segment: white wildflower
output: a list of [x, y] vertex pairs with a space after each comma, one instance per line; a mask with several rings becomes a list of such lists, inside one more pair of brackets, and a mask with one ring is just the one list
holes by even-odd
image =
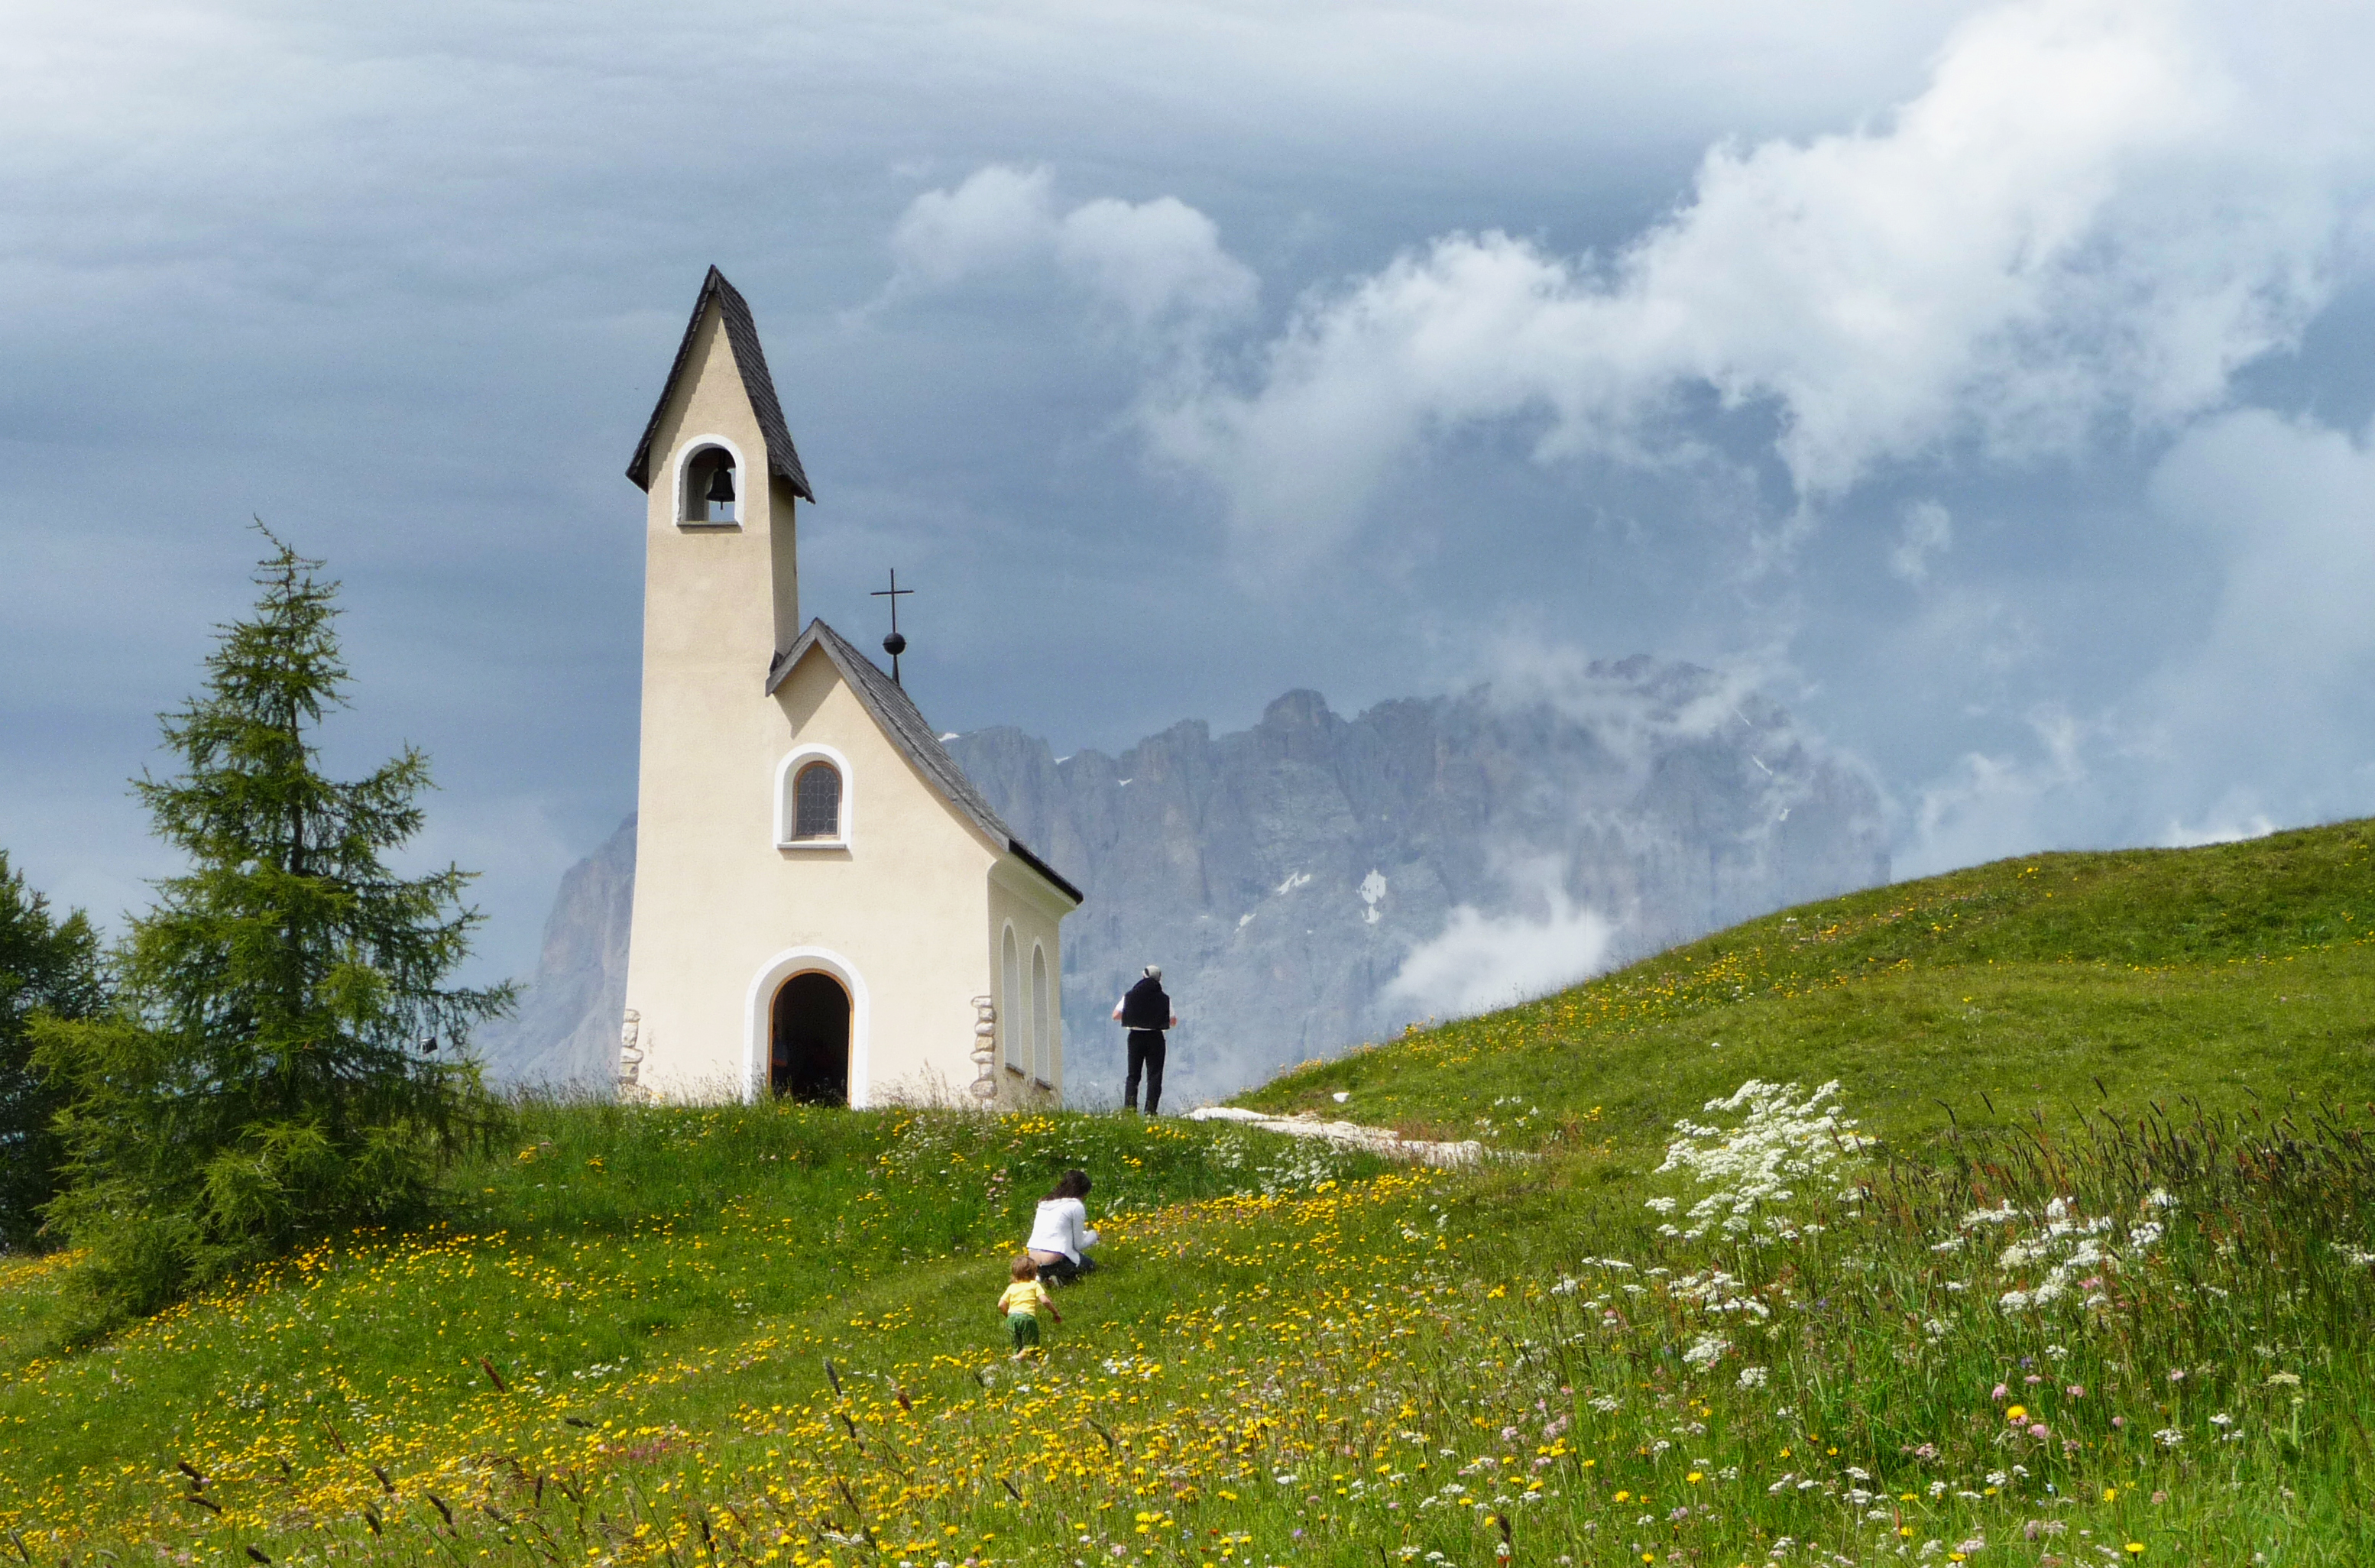
[[1747, 1112], [1736, 1129], [1679, 1120], [1660, 1172], [1684, 1171], [1709, 1190], [1691, 1209], [1693, 1219], [1706, 1223], [1728, 1209], [1722, 1227], [1728, 1233], [1742, 1234], [1760, 1207], [1792, 1202], [1802, 1183], [1819, 1180], [1826, 1188], [1837, 1186], [1845, 1171], [1874, 1140], [1855, 1131], [1856, 1122], [1841, 1116], [1833, 1102], [1840, 1087], [1835, 1079], [1801, 1101], [1799, 1084], [1777, 1085], [1752, 1079], [1728, 1098], [1707, 1102], [1707, 1112]]

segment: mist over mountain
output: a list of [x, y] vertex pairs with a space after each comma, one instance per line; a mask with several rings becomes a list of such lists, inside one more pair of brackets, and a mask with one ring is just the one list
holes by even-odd
[[[1008, 727], [952, 737], [947, 746], [1017, 835], [1084, 889], [1086, 904], [1066, 921], [1062, 981], [1069, 1097], [1087, 1104], [1118, 1097], [1122, 1034], [1107, 1015], [1144, 963], [1160, 962], [1184, 1023], [1173, 1037], [1166, 1100], [1186, 1106], [1423, 1019], [1479, 1011], [1553, 989], [1771, 909], [1888, 879], [1881, 801], [1867, 779], [1738, 677], [1638, 657], [1552, 671], [1445, 697], [1388, 701], [1346, 719], [1312, 690], [1285, 693], [1251, 729], [1215, 737], [1202, 721], [1183, 722], [1115, 757], [1087, 749], [1058, 760], [1045, 741]], [[482, 1037], [490, 1067], [507, 1079], [601, 1080], [614, 1061], [632, 888], [632, 824], [566, 878], [520, 1018]]]

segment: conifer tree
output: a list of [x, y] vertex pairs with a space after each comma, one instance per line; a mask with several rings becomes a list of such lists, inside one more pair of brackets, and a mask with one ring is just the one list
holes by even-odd
[[117, 1005], [100, 1020], [36, 1024], [36, 1060], [71, 1096], [58, 1121], [70, 1185], [48, 1208], [49, 1225], [90, 1253], [81, 1273], [98, 1309], [92, 1328], [125, 1313], [146, 1313], [240, 1266], [355, 1226], [404, 1220], [431, 1200], [441, 1166], [496, 1114], [466, 1045], [472, 1025], [508, 1008], [512, 990], [448, 987], [480, 915], [459, 902], [470, 876], [454, 867], [407, 879], [384, 863], [424, 821], [417, 797], [430, 784], [426, 757], [411, 747], [360, 781], [325, 777], [312, 737], [347, 681], [335, 631], [337, 584], [266, 531], [275, 552], [260, 563], [253, 617], [221, 629], [202, 693], [161, 722], [180, 771], [135, 782], [160, 836], [186, 855], [188, 870], [157, 883], [157, 903], [133, 924], [116, 957]]
[[53, 917], [45, 899], [11, 867], [6, 851], [0, 851], [0, 1250], [21, 1251], [40, 1244], [41, 1208], [54, 1196], [63, 1149], [52, 1124], [64, 1098], [58, 1088], [33, 1071], [30, 1027], [37, 1014], [73, 1019], [92, 1016], [102, 1003], [96, 934], [81, 911], [70, 912], [63, 920]]

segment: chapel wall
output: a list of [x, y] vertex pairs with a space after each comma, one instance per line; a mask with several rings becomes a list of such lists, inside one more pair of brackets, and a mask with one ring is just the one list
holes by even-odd
[[[993, 977], [997, 982], [999, 1034], [996, 1075], [998, 1090], [995, 1103], [1003, 1109], [1062, 1104], [1063, 1036], [1059, 921], [1069, 904], [1058, 904], [1036, 874], [1010, 854], [1001, 857], [988, 880], [987, 929]], [[1044, 952], [1047, 968], [1048, 1058], [1044, 1074], [1035, 1060], [1034, 1014], [1037, 1003], [1032, 968], [1034, 948]], [[1017, 937], [1019, 984], [1016, 996], [1007, 996], [1003, 971], [1005, 933], [1010, 926]], [[1007, 1046], [1010, 1029], [1022, 1047], [1023, 1069], [1014, 1071]]]
[[[738, 760], [709, 777], [705, 810], [686, 813], [676, 863], [638, 878], [636, 968], [627, 998], [644, 1034], [642, 1082], [664, 1097], [707, 1100], [764, 1091], [771, 961], [792, 949], [818, 949], [841, 961], [861, 1016], [853, 1020], [852, 1100], [860, 1104], [897, 1100], [959, 1100], [973, 1076], [973, 997], [991, 988], [979, 935], [987, 915], [991, 853], [881, 732], [820, 649], [780, 683], [774, 700], [742, 704], [750, 733]], [[850, 823], [847, 848], [777, 848], [776, 794], [779, 767], [796, 746], [826, 745], [845, 761]], [[834, 972], [832, 962], [801, 961], [799, 966]]]

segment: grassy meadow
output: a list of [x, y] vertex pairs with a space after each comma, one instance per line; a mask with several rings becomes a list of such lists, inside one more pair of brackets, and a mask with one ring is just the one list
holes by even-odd
[[[1100, 1116], [526, 1104], [507, 1143], [457, 1173], [444, 1222], [422, 1233], [352, 1236], [90, 1347], [56, 1342], [72, 1257], [0, 1260], [0, 1550], [31, 1564], [424, 1559], [554, 1563], [1384, 1563], [2368, 1562], [2375, 1413], [2375, 1161], [2369, 1149], [2375, 867], [2367, 823], [2202, 850], [2025, 859], [1788, 911], [1538, 1003], [1411, 1035], [1289, 1075], [1245, 1102], [1487, 1138], [1516, 1156], [1461, 1173], [1410, 1170], [1223, 1126]], [[1058, 1297], [1044, 1358], [1010, 1362], [992, 1304], [1037, 1194], [1069, 1164], [1092, 1170], [1104, 1269]]]

